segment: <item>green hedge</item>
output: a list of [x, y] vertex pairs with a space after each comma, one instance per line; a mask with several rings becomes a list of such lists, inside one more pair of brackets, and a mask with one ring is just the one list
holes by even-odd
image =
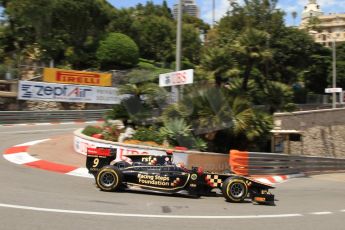
[[99, 59], [100, 64], [103, 69], [108, 68], [106, 69], [123, 68], [129, 68], [133, 67], [137, 65], [139, 61], [139, 49], [137, 45], [131, 38], [126, 35], [119, 33], [110, 33], [105, 40], [101, 41], [98, 49], [96, 54], [98, 61]]

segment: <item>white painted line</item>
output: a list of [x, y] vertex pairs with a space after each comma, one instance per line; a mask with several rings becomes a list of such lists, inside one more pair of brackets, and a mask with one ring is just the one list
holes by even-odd
[[66, 125], [75, 124], [75, 122], [63, 122], [59, 124], [63, 125]]
[[17, 145], [14, 147], [23, 146], [29, 146], [33, 145], [46, 141], [51, 140], [49, 139], [44, 139], [40, 140], [32, 141]]
[[276, 218], [300, 217], [304, 215], [301, 214], [286, 214], [264, 215], [257, 215], [235, 216], [193, 216], [171, 215], [159, 215], [127, 213], [120, 213], [98, 212], [85, 211], [73, 210], [57, 209], [43, 208], [26, 206], [6, 204], [0, 203], [0, 207], [18, 209], [36, 211], [44, 212], [61, 213], [75, 214], [88, 215], [107, 216], [128, 217], [151, 218], [158, 218], [181, 219], [253, 219]]
[[325, 212], [313, 212], [309, 214], [316, 215], [329, 215], [334, 213], [327, 211], [323, 211]]
[[0, 132], [0, 133], [13, 134], [21, 134], [32, 133], [45, 132], [58, 131], [75, 130], [77, 129], [75, 128], [66, 128], [62, 129], [48, 129], [34, 130], [36, 129], [25, 131], [12, 131]]
[[7, 160], [13, 163], [18, 164], [24, 164], [34, 162], [40, 160], [36, 158], [31, 156], [28, 153], [24, 152], [20, 152], [22, 153], [8, 154], [4, 154], [3, 157]]
[[340, 210], [340, 212], [345, 212], [345, 208], [344, 210]]
[[51, 125], [51, 123], [36, 123], [33, 125], [43, 126], [47, 125]]
[[30, 124], [14, 124], [12, 125], [19, 126], [26, 126]]
[[66, 173], [66, 174], [74, 176], [84, 177], [89, 178], [94, 178], [94, 176], [93, 175], [88, 173], [88, 170], [85, 168], [78, 168], [70, 172]]

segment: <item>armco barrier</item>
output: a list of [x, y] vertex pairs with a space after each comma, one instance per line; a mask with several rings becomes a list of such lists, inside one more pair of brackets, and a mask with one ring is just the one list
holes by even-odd
[[107, 110], [59, 110], [55, 111], [0, 111], [0, 124], [8, 124], [29, 123], [52, 122], [73, 121], [77, 121], [79, 120], [84, 121], [94, 121], [102, 119], [104, 114]]
[[[117, 149], [117, 153], [123, 156], [128, 156], [141, 154], [142, 155], [165, 155], [167, 149], [155, 147], [148, 146], [127, 144], [103, 140], [90, 137], [85, 135], [81, 133], [82, 129], [79, 129], [74, 132], [74, 150], [79, 153], [86, 154], [87, 148], [104, 147], [111, 147]], [[229, 158], [228, 154], [211, 153], [194, 151], [188, 151], [174, 150], [174, 163], [184, 163], [185, 166], [189, 168], [193, 166], [197, 166], [201, 167], [205, 170], [209, 171], [218, 172], [220, 173], [226, 170], [229, 170], [228, 158]]]
[[345, 159], [339, 159], [323, 157], [301, 156], [296, 156], [283, 154], [269, 153], [247, 152], [235, 150], [231, 150], [230, 153], [229, 164], [232, 171], [237, 174], [244, 175], [285, 175], [299, 173], [330, 171], [345, 170]]

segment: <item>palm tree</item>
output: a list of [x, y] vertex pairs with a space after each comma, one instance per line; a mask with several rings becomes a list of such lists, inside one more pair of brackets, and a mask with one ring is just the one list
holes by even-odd
[[210, 47], [205, 50], [201, 63], [203, 70], [208, 71], [213, 78], [214, 76], [214, 80], [217, 86], [220, 86], [230, 78], [239, 76], [240, 70], [239, 71], [238, 63], [235, 59], [229, 47], [221, 47], [217, 46], [215, 47]]
[[154, 96], [158, 96], [161, 92], [162, 93], [161, 89], [157, 84], [153, 83], [135, 84], [131, 84], [130, 83], [123, 85], [119, 86], [119, 93], [122, 94], [127, 94], [138, 98], [142, 100], [144, 95], [148, 96], [150, 95]]
[[246, 92], [248, 85], [249, 78], [250, 80], [251, 73], [255, 65], [267, 62], [272, 59], [272, 51], [267, 46], [267, 40], [269, 39], [269, 35], [266, 32], [250, 28], [244, 31], [239, 37], [235, 43], [233, 47], [235, 53], [240, 61], [239, 62], [244, 64], [243, 76], [242, 89]]
[[294, 109], [294, 104], [292, 103], [293, 99], [293, 92], [291, 87], [283, 83], [279, 82], [271, 81], [267, 81], [266, 84], [265, 98], [265, 102], [269, 107], [269, 112], [272, 114], [277, 111], [290, 111]]
[[126, 83], [119, 86], [119, 94], [127, 96], [122, 102], [120, 110], [125, 110], [131, 120], [135, 121], [140, 124], [147, 120], [152, 120], [152, 118], [157, 116], [157, 114], [164, 104], [167, 96], [167, 92], [156, 83], [157, 79], [157, 75], [162, 72], [166, 72], [166, 70], [153, 67], [150, 67], [150, 69], [136, 69], [131, 71], [127, 76]]
[[296, 26], [295, 22], [297, 17], [297, 13], [298, 12], [295, 11], [291, 12], [291, 13], [293, 20], [293, 26]]
[[248, 101], [242, 97], [229, 97], [225, 89], [217, 88], [209, 88], [207, 89], [190, 89], [190, 93], [185, 96], [178, 104], [171, 105], [164, 110], [162, 117], [163, 121], [164, 121], [174, 118], [178, 118], [185, 119], [192, 126], [194, 134], [199, 135], [203, 135], [210, 140], [214, 139], [215, 134], [220, 130], [228, 129], [233, 130], [234, 135], [245, 131], [248, 126], [253, 115], [253, 111]]
[[[238, 94], [241, 90], [241, 80], [230, 83], [227, 87], [199, 88], [196, 86], [186, 89], [186, 96], [176, 104], [172, 104], [165, 109], [161, 117], [162, 120], [166, 122], [172, 119], [182, 119], [192, 128], [194, 135], [201, 137], [209, 142], [209, 150], [224, 152], [228, 151], [230, 147], [238, 147], [245, 148], [251, 144], [256, 147], [255, 140], [262, 139], [265, 141], [267, 140], [267, 135], [272, 127], [272, 121], [271, 116], [263, 112], [256, 110], [248, 99], [246, 94]], [[255, 92], [255, 87], [254, 80], [251, 80], [248, 85], [253, 95]]]

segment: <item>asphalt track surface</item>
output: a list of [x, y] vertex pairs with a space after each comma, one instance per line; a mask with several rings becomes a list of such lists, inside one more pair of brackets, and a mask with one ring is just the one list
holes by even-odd
[[[14, 164], [0, 157], [0, 181], [1, 185], [0, 194], [0, 230], [28, 229], [32, 230], [41, 229], [47, 230], [68, 229], [173, 229], [284, 229], [320, 229], [341, 230], [345, 229], [345, 174], [339, 173], [292, 179], [277, 186], [273, 192], [276, 196], [276, 206], [265, 206], [248, 203], [234, 204], [225, 202], [223, 197], [204, 197], [197, 199], [183, 197], [132, 192], [111, 193], [101, 192], [96, 188], [92, 179], [72, 176], [37, 169]], [[1, 154], [6, 149], [15, 145], [31, 141], [67, 135], [86, 124], [71, 124], [67, 125], [28, 126], [0, 127]], [[68, 158], [62, 150], [61, 155], [63, 160], [68, 161]], [[55, 150], [52, 146], [51, 153]]]

